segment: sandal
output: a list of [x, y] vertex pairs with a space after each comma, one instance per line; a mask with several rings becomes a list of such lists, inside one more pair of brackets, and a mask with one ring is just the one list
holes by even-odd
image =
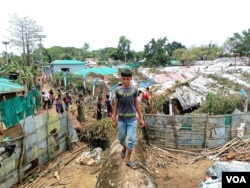
[[135, 170], [135, 169], [139, 168], [138, 167], [134, 161], [129, 161], [131, 162], [126, 163], [127, 166]]
[[123, 149], [121, 152], [121, 157], [124, 158], [126, 157], [126, 150]]

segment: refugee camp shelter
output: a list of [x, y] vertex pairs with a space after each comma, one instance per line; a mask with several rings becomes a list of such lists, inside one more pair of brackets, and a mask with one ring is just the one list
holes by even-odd
[[12, 80], [3, 78], [0, 78], [0, 102], [3, 101], [22, 95], [22, 94], [24, 90], [24, 86], [23, 86], [15, 83], [14, 84]]
[[109, 67], [97, 67], [93, 68], [88, 68], [84, 69], [74, 72], [75, 75], [83, 76], [86, 81], [86, 79], [89, 73], [94, 73], [102, 75], [111, 75], [118, 72], [118, 69]]
[[73, 73], [79, 70], [81, 70], [85, 68], [87, 63], [85, 62], [84, 62], [77, 60], [57, 60], [55, 61], [50, 64], [51, 66], [52, 73], [54, 74], [59, 71], [68, 72], [69, 72]]

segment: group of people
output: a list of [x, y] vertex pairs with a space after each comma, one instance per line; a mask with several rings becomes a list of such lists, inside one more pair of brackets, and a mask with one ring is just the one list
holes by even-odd
[[[145, 126], [142, 110], [139, 102], [145, 100], [147, 100], [148, 105], [152, 105], [152, 94], [148, 87], [144, 93], [138, 91], [138, 89], [131, 85], [132, 75], [132, 71], [129, 69], [125, 69], [121, 71], [121, 80], [122, 84], [115, 88], [114, 95], [114, 100], [112, 103], [109, 95], [106, 95], [105, 106], [106, 104], [108, 117], [112, 117], [112, 125], [114, 128], [118, 128], [118, 138], [122, 147], [121, 157], [125, 159], [125, 164], [129, 167], [133, 169], [137, 169], [137, 165], [135, 161], [132, 160], [132, 151], [134, 150], [136, 143], [137, 124], [139, 124], [141, 128], [144, 128]], [[62, 113], [63, 109], [63, 102], [66, 112], [69, 108], [69, 106], [72, 102], [71, 97], [66, 93], [63, 99], [60, 94], [56, 99], [56, 108], [58, 113]], [[78, 121], [83, 122], [84, 120], [83, 102], [82, 95], [80, 95], [76, 101], [78, 112]], [[96, 104], [96, 116], [97, 120], [102, 119], [102, 109], [104, 105], [101, 96]]]
[[43, 92], [45, 91], [42, 91], [42, 96], [43, 106], [44, 110], [52, 108], [53, 103], [54, 105], [55, 96], [53, 91], [52, 89], [48, 91]]
[[[102, 102], [102, 98], [100, 97], [99, 96], [98, 101], [96, 104], [96, 118], [97, 120], [101, 120], [103, 116], [103, 110], [104, 104]], [[107, 95], [106, 94], [105, 105], [107, 109], [107, 115], [108, 117], [112, 117], [112, 110], [113, 112], [112, 108], [113, 110], [111, 99], [110, 101], [110, 97], [111, 96]]]
[[140, 89], [138, 92], [138, 100], [141, 105], [143, 103], [150, 107], [152, 107], [152, 92], [149, 87], [147, 87], [145, 92], [142, 92]]
[[[145, 128], [145, 125], [142, 110], [143, 106], [142, 104], [144, 103], [152, 109], [152, 93], [148, 86], [145, 92], [138, 91], [138, 89], [131, 85], [132, 75], [132, 71], [129, 69], [124, 69], [121, 73], [121, 79], [122, 83], [119, 86], [115, 88], [114, 95], [114, 106], [111, 105], [111, 100], [107, 94], [105, 103], [107, 106], [107, 112], [109, 117], [112, 117], [112, 125], [114, 128], [118, 128], [118, 138], [122, 147], [121, 156], [123, 158], [125, 158], [125, 164], [129, 167], [133, 169], [139, 168], [135, 161], [132, 160], [132, 153], [135, 147], [137, 134], [136, 135], [137, 124], [139, 124], [141, 128]], [[97, 120], [101, 119], [102, 116], [101, 112], [102, 102], [102, 98], [99, 98], [97, 105]]]

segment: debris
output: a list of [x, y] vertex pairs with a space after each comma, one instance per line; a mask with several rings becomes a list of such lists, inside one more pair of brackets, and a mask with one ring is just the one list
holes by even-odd
[[198, 160], [199, 159], [206, 157], [211, 160], [218, 160], [218, 159], [222, 161], [234, 160], [243, 161], [250, 161], [250, 149], [249, 151], [250, 145], [250, 139], [243, 139], [236, 137], [222, 146], [218, 147], [217, 148], [201, 152], [202, 153], [198, 156], [186, 162], [186, 164], [191, 164]]
[[54, 175], [57, 179], [59, 182], [60, 180], [60, 178], [57, 170], [56, 172], [55, 170]]
[[100, 163], [101, 160], [102, 148], [98, 147], [89, 152], [83, 152], [76, 160], [77, 164], [84, 165], [89, 165], [89, 166], [91, 165]]

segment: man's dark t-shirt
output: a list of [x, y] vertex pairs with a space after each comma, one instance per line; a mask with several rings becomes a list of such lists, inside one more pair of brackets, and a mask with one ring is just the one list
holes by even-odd
[[119, 99], [118, 100], [118, 120], [121, 121], [125, 121], [136, 120], [136, 114], [135, 101], [137, 98], [138, 92], [136, 88], [132, 86], [125, 88], [122, 86], [120, 86], [115, 89], [115, 98]]

